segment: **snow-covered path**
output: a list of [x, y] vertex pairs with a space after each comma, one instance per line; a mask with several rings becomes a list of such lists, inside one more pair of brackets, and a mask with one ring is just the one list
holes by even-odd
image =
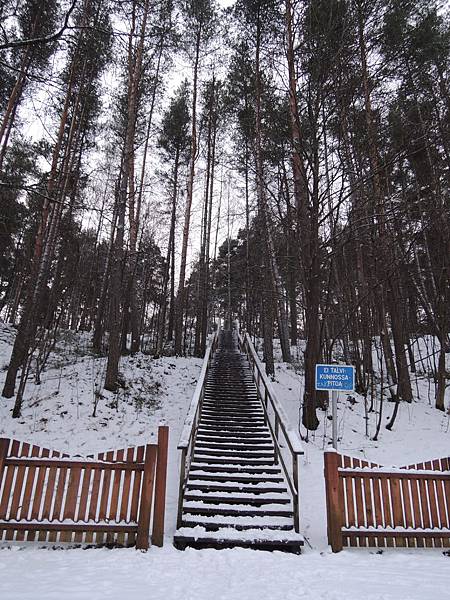
[[239, 549], [227, 550], [194, 550], [178, 551], [169, 545], [161, 549], [153, 548], [147, 553], [137, 552], [133, 549], [59, 550], [0, 550], [0, 599], [5, 600], [110, 600], [235, 600], [239, 598], [249, 600], [445, 600], [450, 599], [450, 558], [437, 551], [386, 551], [381, 555], [364, 550], [347, 550], [337, 555], [307, 551], [301, 556]]

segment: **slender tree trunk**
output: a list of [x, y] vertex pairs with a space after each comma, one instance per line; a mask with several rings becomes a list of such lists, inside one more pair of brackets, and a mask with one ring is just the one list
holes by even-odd
[[25, 87], [27, 76], [30, 65], [30, 49], [28, 49], [23, 56], [19, 70], [19, 74], [13, 87], [1, 122], [0, 123], [0, 173], [2, 170], [10, 133], [12, 128], [17, 110], [22, 98], [23, 91]]
[[203, 292], [203, 301], [202, 308], [203, 312], [202, 319], [202, 329], [200, 353], [202, 357], [206, 351], [207, 336], [208, 328], [208, 317], [209, 291], [211, 283], [210, 278], [210, 246], [211, 238], [212, 216], [212, 208], [214, 188], [216, 143], [217, 127], [217, 121], [215, 117], [215, 122], [213, 128], [212, 150], [211, 163], [211, 171], [209, 195], [209, 199], [208, 216], [206, 236], [205, 263], [205, 276]]
[[[92, 345], [95, 352], [100, 353], [102, 348], [102, 342], [105, 319], [105, 312], [107, 305], [107, 297], [111, 266], [114, 248], [114, 241], [116, 233], [118, 209], [117, 202], [115, 202], [110, 237], [100, 291], [99, 301], [95, 315], [93, 337]], [[116, 190], [116, 197], [118, 193], [118, 190]]]
[[[121, 344], [122, 317], [120, 306], [122, 279], [122, 266], [124, 255], [123, 246], [124, 242], [125, 216], [127, 200], [131, 217], [130, 226], [135, 230], [133, 234], [137, 237], [134, 200], [134, 146], [142, 67], [143, 49], [146, 31], [149, 0], [145, 2], [137, 49], [133, 51], [133, 41], [135, 29], [135, 4], [133, 8], [133, 19], [129, 38], [128, 61], [128, 103], [126, 119], [126, 128], [118, 198], [118, 217], [110, 289], [109, 338], [108, 357], [104, 389], [115, 391], [118, 385], [118, 374]], [[130, 199], [127, 198], [127, 193], [131, 189]]]
[[179, 281], [175, 311], [175, 353], [179, 355], [182, 353], [183, 321], [183, 317], [186, 299], [185, 283], [186, 273], [186, 266], [189, 234], [195, 170], [195, 165], [197, 156], [197, 119], [196, 115], [197, 105], [197, 99], [198, 75], [202, 34], [202, 28], [199, 26], [196, 39], [193, 82], [192, 117], [191, 142], [189, 172], [187, 184], [187, 188], [185, 214], [183, 233]]
[[126, 159], [122, 161], [122, 171], [116, 199], [117, 205], [117, 224], [113, 249], [112, 258], [111, 276], [110, 278], [109, 323], [108, 356], [104, 388], [110, 391], [116, 391], [118, 386], [119, 363], [121, 350], [122, 312], [120, 309], [121, 300], [122, 274], [122, 269], [124, 250], [123, 248], [124, 238], [127, 185]]
[[[164, 344], [164, 337], [166, 322], [167, 298], [167, 292], [169, 277], [173, 259], [175, 235], [176, 213], [178, 186], [179, 154], [179, 150], [177, 149], [175, 158], [173, 178], [172, 204], [171, 221], [166, 263], [163, 278], [162, 295], [162, 299], [158, 322], [158, 329], [156, 349], [157, 356], [161, 355]], [[172, 326], [169, 322], [169, 333]]]
[[300, 152], [302, 138], [297, 98], [297, 79], [295, 67], [293, 25], [293, 14], [291, 0], [286, 0], [286, 28], [287, 56], [289, 80], [289, 110], [292, 146], [292, 164], [294, 189], [300, 246], [299, 250], [302, 257], [302, 277], [305, 290], [305, 334], [306, 338], [305, 361], [305, 383], [302, 420], [304, 426], [311, 431], [317, 429], [319, 422], [316, 415], [317, 395], [315, 389], [315, 364], [320, 358], [320, 328], [319, 315], [320, 289], [319, 285], [320, 263], [318, 256], [318, 211], [310, 201], [306, 178], [306, 172]]
[[[140, 310], [137, 297], [136, 280], [136, 273], [138, 261], [137, 238], [139, 227], [147, 160], [149, 143], [153, 121], [153, 116], [160, 73], [162, 56], [164, 48], [166, 32], [164, 30], [159, 43], [157, 61], [155, 72], [149, 115], [147, 125], [143, 156], [140, 174], [135, 213], [130, 202], [130, 253], [131, 257], [130, 274], [131, 279], [129, 283], [130, 297], [131, 349], [132, 354], [139, 351], [140, 339]], [[143, 44], [145, 33], [144, 29], [141, 39]], [[134, 178], [130, 174], [130, 185]], [[148, 2], [144, 18], [146, 20]]]

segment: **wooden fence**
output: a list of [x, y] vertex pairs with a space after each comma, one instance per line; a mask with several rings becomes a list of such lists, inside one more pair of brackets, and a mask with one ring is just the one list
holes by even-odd
[[334, 553], [342, 550], [343, 546], [376, 547], [450, 547], [450, 457], [410, 465], [396, 469], [386, 468], [374, 463], [343, 455], [331, 450], [324, 454], [327, 509], [328, 539]]
[[168, 438], [168, 427], [160, 427], [158, 433], [158, 443], [101, 453], [87, 458], [73, 457], [48, 449], [15, 440], [0, 438], [0, 541], [14, 541], [65, 542], [80, 544], [107, 544], [122, 546], [136, 545], [139, 549], [148, 549], [152, 511], [153, 515], [151, 542], [162, 547], [163, 541]]

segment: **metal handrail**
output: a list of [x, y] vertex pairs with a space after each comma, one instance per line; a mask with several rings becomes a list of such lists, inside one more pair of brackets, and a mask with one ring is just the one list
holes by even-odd
[[[251, 368], [253, 377], [264, 412], [267, 424], [272, 436], [275, 446], [276, 460], [279, 460], [284, 472], [292, 495], [294, 512], [294, 523], [295, 531], [299, 532], [299, 491], [298, 468], [298, 456], [303, 455], [304, 451], [297, 431], [291, 426], [284, 410], [277, 398], [273, 387], [266, 374], [248, 333], [243, 338], [239, 333], [238, 337], [240, 350], [247, 355]], [[289, 470], [281, 450], [280, 429], [289, 450], [292, 462], [291, 470]], [[269, 404], [272, 409], [275, 423], [270, 422]]]
[[204, 395], [204, 390], [212, 358], [218, 343], [218, 330], [216, 330], [210, 344], [206, 350], [201, 370], [185, 421], [177, 448], [181, 451], [180, 479], [179, 486], [178, 511], [177, 516], [177, 527], [181, 527], [183, 494], [187, 480], [190, 465], [192, 457], [192, 451], [197, 433], [199, 417]]

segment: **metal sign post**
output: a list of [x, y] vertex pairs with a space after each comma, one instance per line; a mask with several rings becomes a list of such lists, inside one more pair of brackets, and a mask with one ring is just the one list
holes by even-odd
[[352, 365], [324, 364], [316, 364], [315, 389], [331, 392], [332, 416], [332, 446], [337, 449], [338, 434], [337, 425], [337, 404], [339, 391], [354, 391], [355, 383], [355, 369]]
[[338, 396], [338, 392], [332, 391], [331, 395], [332, 397], [332, 442], [333, 448], [337, 449], [337, 408]]

